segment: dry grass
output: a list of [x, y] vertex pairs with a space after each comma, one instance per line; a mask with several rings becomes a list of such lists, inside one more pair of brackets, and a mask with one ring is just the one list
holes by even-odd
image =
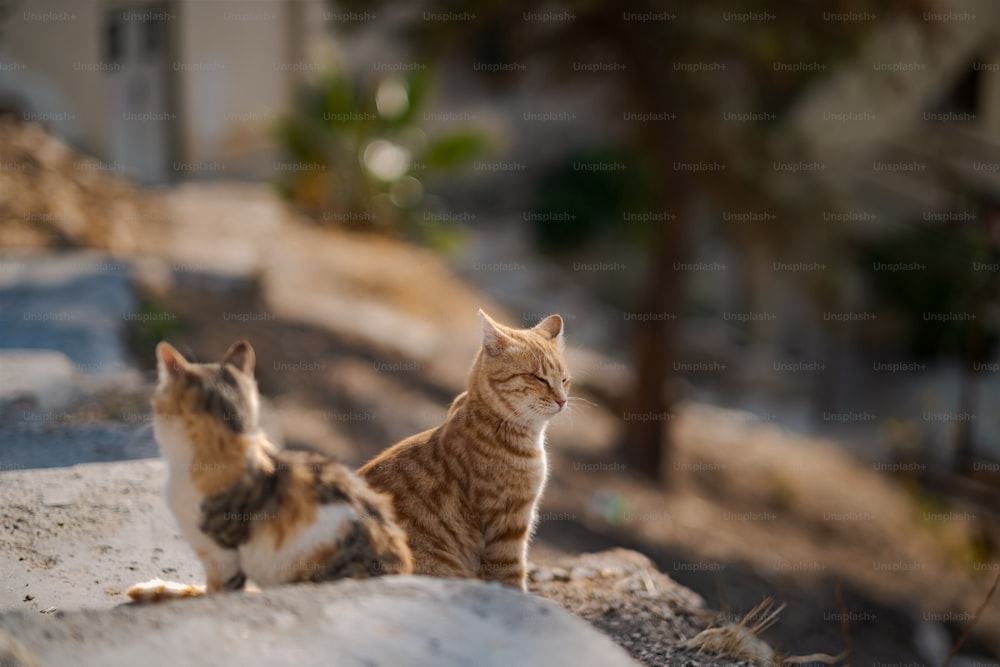
[[735, 624], [729, 623], [708, 628], [683, 643], [684, 648], [715, 654], [765, 667], [811, 663], [816, 662], [831, 665], [843, 660], [845, 654], [834, 656], [818, 653], [805, 656], [784, 656], [778, 653], [759, 637], [762, 633], [776, 623], [785, 605], [776, 606], [773, 598], [766, 598]]

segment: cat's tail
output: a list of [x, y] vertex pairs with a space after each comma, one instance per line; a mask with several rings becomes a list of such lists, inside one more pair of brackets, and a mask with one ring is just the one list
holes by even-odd
[[142, 603], [153, 602], [190, 597], [199, 597], [205, 595], [205, 586], [201, 585], [185, 584], [165, 581], [157, 578], [145, 582], [136, 584], [129, 588], [126, 593], [133, 602]]

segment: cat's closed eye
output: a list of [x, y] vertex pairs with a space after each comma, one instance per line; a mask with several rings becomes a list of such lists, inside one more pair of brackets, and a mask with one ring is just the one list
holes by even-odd
[[547, 386], [550, 384], [548, 380], [541, 376], [537, 375], [533, 375], [534, 379], [538, 380], [538, 381]]

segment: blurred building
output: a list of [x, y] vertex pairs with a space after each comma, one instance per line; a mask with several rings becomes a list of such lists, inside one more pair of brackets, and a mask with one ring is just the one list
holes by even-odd
[[0, 36], [0, 109], [21, 119], [38, 121], [82, 150], [101, 158], [111, 170], [126, 172], [145, 183], [160, 183], [187, 177], [270, 177], [276, 153], [268, 130], [289, 106], [297, 82], [317, 69], [308, 54], [329, 30], [329, 23], [344, 18], [331, 13], [322, 0], [287, 2], [279, 0], [176, 0], [161, 2], [98, 0], [36, 0], [8, 5]]

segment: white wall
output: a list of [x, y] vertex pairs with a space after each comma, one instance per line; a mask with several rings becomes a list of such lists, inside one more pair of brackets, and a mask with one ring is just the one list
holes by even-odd
[[166, 8], [170, 45], [167, 68], [171, 109], [177, 116], [168, 172], [171, 180], [253, 177], [270, 180], [278, 150], [273, 138], [273, 126], [291, 104], [295, 81], [315, 73], [306, 55], [317, 51], [309, 46], [330, 34], [322, 19], [324, 0], [307, 0], [293, 3], [282, 0], [179, 0], [160, 4], [148, 0], [31, 0], [15, 3], [0, 32], [0, 108], [22, 99], [25, 106], [58, 134], [86, 152], [109, 161], [114, 122], [110, 108], [108, 76], [95, 69], [103, 62], [104, 16], [111, 9], [142, 11]]
[[33, 0], [11, 3], [11, 11], [0, 29], [0, 100], [20, 99], [26, 101], [28, 113], [39, 114], [28, 118], [39, 120], [75, 145], [91, 153], [104, 154], [108, 140], [106, 109], [106, 83], [101, 72], [91, 69], [101, 63], [100, 41], [101, 37], [100, 4], [93, 0]]

